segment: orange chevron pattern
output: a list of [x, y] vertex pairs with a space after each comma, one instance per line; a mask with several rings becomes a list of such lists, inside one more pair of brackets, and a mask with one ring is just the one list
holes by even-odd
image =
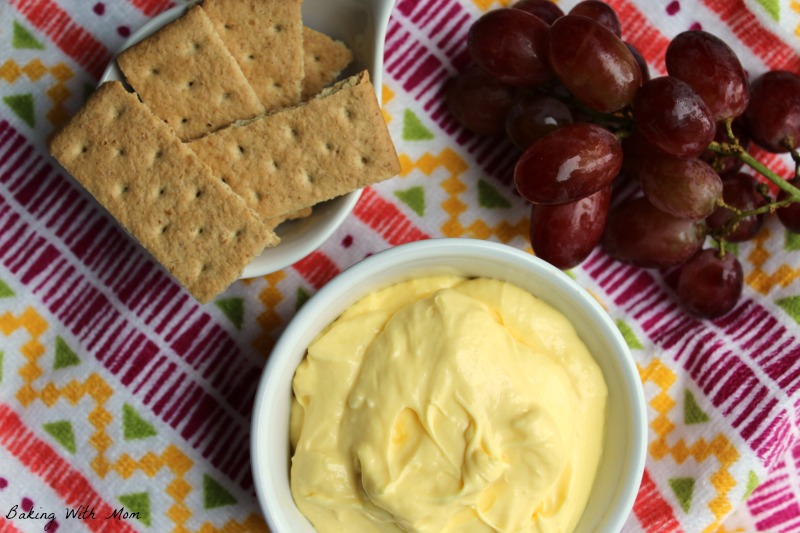
[[[164, 492], [174, 500], [166, 514], [174, 524], [173, 533], [191, 533], [186, 523], [194, 515], [185, 500], [194, 488], [183, 478], [195, 464], [190, 457], [174, 445], [168, 444], [161, 454], [147, 452], [138, 460], [123, 452], [115, 462], [107, 459], [107, 452], [113, 443], [106, 429], [114, 419], [105, 406], [114, 394], [114, 389], [98, 374], [92, 372], [82, 384], [74, 379], [59, 389], [53, 382], [48, 382], [39, 390], [33, 383], [44, 375], [38, 360], [47, 353], [40, 339], [47, 329], [47, 323], [34, 308], [30, 307], [17, 317], [8, 312], [0, 316], [0, 331], [7, 337], [20, 329], [25, 330], [31, 338], [23, 345], [21, 351], [27, 362], [18, 371], [24, 382], [15, 395], [23, 407], [29, 407], [37, 399], [50, 409], [62, 398], [74, 406], [84, 397], [90, 397], [96, 406], [88, 413], [87, 419], [95, 429], [88, 443], [98, 452], [90, 464], [97, 476], [104, 480], [112, 471], [125, 480], [139, 470], [152, 479], [163, 469], [169, 470], [174, 479], [164, 487]], [[265, 522], [259, 514], [251, 513], [244, 521], [230, 520], [219, 528], [208, 522], [203, 523], [196, 533], [269, 532]]]
[[716, 458], [719, 467], [709, 478], [718, 495], [706, 504], [715, 517], [715, 521], [704, 529], [704, 533], [712, 533], [720, 527], [724, 518], [732, 511], [733, 505], [726, 496], [737, 483], [730, 473], [730, 467], [739, 460], [740, 454], [724, 434], [718, 434], [709, 442], [702, 438], [690, 445], [681, 438], [671, 446], [668, 441], [671, 433], [675, 430], [676, 426], [669, 417], [676, 403], [668, 391], [676, 381], [677, 375], [656, 357], [644, 368], [640, 368], [640, 375], [643, 383], [651, 382], [658, 386], [659, 391], [650, 401], [650, 406], [658, 413], [649, 425], [656, 435], [649, 447], [650, 454], [657, 462], [669, 454], [677, 464], [682, 464], [691, 457], [698, 463], [703, 463], [711, 457]]

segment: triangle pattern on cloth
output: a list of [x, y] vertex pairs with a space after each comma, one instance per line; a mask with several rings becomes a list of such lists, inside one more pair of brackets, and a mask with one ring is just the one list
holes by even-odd
[[800, 324], [800, 296], [790, 296], [792, 297], [787, 297], [776, 300], [776, 304], [785, 310], [794, 320]]
[[800, 234], [796, 233], [786, 230], [785, 235], [785, 249], [788, 251], [793, 251], [800, 250]]
[[224, 299], [216, 300], [215, 304], [232, 323], [237, 330], [241, 330], [244, 320], [244, 298], [228, 298]]
[[[738, 243], [730, 242], [725, 240], [723, 247], [726, 253], [730, 253], [736, 256], [740, 255], [739, 254], [739, 250]], [[710, 246], [714, 249], [719, 250], [719, 242], [713, 241]]]
[[708, 422], [710, 418], [707, 413], [703, 411], [697, 402], [694, 395], [689, 389], [685, 389], [684, 398], [684, 423], [687, 425], [693, 425]]
[[157, 432], [153, 425], [148, 422], [141, 417], [132, 406], [127, 403], [123, 405], [123, 434], [125, 440], [130, 440], [143, 439], [148, 437], [155, 436]]
[[780, 21], [780, 4], [779, 0], [756, 0], [764, 9], [770, 17], [776, 21], [776, 22]]
[[75, 353], [60, 336], [56, 336], [55, 356], [53, 365], [53, 369], [56, 370], [71, 366], [79, 365], [81, 361]]
[[32, 35], [32, 33], [16, 21], [14, 21], [13, 26], [12, 46], [16, 49], [33, 49], [44, 50], [45, 46]]
[[760, 482], [755, 472], [751, 470], [749, 471], [747, 483], [745, 489], [745, 493], [741, 501], [746, 501], [751, 496], [753, 492], [760, 484]]
[[210, 509], [235, 504], [238, 502], [229, 491], [208, 475], [204, 475], [203, 485], [204, 505], [205, 509]]
[[417, 141], [434, 139], [434, 134], [427, 128], [423, 124], [416, 114], [409, 109], [406, 109], [404, 115], [404, 121], [403, 125], [402, 138], [407, 141]]
[[501, 208], [507, 208], [511, 207], [511, 203], [491, 185], [486, 181], [481, 178], [478, 182], [478, 201], [481, 206], [488, 209]]
[[672, 478], [668, 480], [668, 482], [684, 512], [689, 513], [691, 508], [695, 479], [690, 477], [682, 477], [680, 478]]
[[15, 296], [15, 294], [11, 288], [4, 282], [0, 279], [0, 298], [6, 298]]
[[58, 421], [55, 422], [43, 424], [43, 429], [55, 439], [60, 444], [66, 449], [73, 454], [76, 452], [76, 448], [73, 429], [70, 421]]
[[426, 203], [425, 200], [425, 192], [422, 186], [416, 186], [405, 190], [395, 191], [395, 196], [411, 208], [415, 213], [421, 217], [424, 216]]
[[118, 498], [120, 502], [144, 524], [149, 527], [151, 523], [150, 498], [148, 492], [142, 492], [138, 493], [133, 493], [119, 496]]
[[296, 298], [295, 311], [299, 310], [309, 299], [310, 295], [303, 287], [299, 286], [296, 292]]
[[19, 95], [10, 95], [3, 98], [3, 100], [13, 112], [29, 126], [34, 129], [35, 123], [34, 102], [32, 94], [21, 94]]
[[630, 349], [635, 350], [639, 350], [644, 348], [640, 341], [636, 336], [632, 329], [626, 322], [621, 319], [616, 319], [616, 325], [623, 337], [626, 343]]

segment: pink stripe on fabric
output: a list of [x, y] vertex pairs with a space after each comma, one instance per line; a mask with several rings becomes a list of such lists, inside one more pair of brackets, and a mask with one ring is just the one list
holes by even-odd
[[[706, 328], [704, 324], [682, 312], [675, 304], [672, 296], [646, 271], [607, 260], [596, 253], [585, 265], [585, 270], [620, 308], [636, 320], [650, 339], [664, 349], [682, 365], [724, 416], [731, 417], [735, 428], [767, 466], [775, 464], [790, 444], [790, 420], [786, 409], [796, 406], [782, 405], [774, 400], [764, 403], [760, 398], [773, 397], [765, 380], [779, 381], [787, 370], [786, 365], [772, 365], [763, 353], [750, 350], [731, 352], [734, 335], [726, 335], [724, 322], [720, 331]], [[781, 346], [788, 340], [796, 350], [799, 341], [778, 323], [765, 340]], [[764, 310], [753, 301], [745, 300], [729, 316], [766, 316]], [[745, 393], [759, 402], [752, 401], [746, 405], [761, 407], [745, 413], [741, 400]], [[744, 357], [758, 367], [759, 373], [743, 362]]]
[[396, 205], [386, 200], [371, 188], [367, 188], [363, 192], [359, 201], [354, 209], [354, 215], [376, 232], [389, 244], [395, 246], [404, 243], [431, 238], [428, 234], [420, 230], [406, 218]]
[[794, 501], [779, 509], [772, 509], [768, 512], [766, 517], [757, 519], [756, 525], [760, 531], [792, 531], [792, 529], [784, 529], [789, 522], [797, 522], [798, 516], [800, 516], [800, 504]]
[[129, 0], [131, 4], [141, 11], [146, 16], [153, 17], [166, 10], [175, 6], [176, 4], [170, 0]]

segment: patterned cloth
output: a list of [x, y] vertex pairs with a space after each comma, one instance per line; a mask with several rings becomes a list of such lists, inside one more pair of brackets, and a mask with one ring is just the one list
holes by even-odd
[[[464, 39], [471, 20], [501, 4], [491, 0], [397, 0], [388, 31], [383, 92], [384, 112], [403, 164], [401, 176], [365, 191], [353, 214], [320, 249], [286, 270], [235, 284], [209, 305], [199, 306], [47, 155], [45, 140], [78, 109], [125, 38], [159, 12], [173, 6], [170, 0], [0, 0], [0, 531], [161, 531], [202, 532], [267, 530], [254, 497], [248, 452], [250, 412], [257, 383], [272, 344], [300, 305], [339, 272], [368, 255], [405, 242], [432, 237], [478, 237], [527, 249], [528, 210], [509, 182], [517, 154], [505, 141], [475, 137], [457, 127], [442, 100], [443, 81], [468, 63]], [[800, 531], [800, 443], [798, 439], [800, 390], [800, 235], [788, 233], [772, 219], [754, 241], [737, 246], [747, 276], [743, 299], [732, 314], [712, 322], [694, 320], [677, 309], [671, 276], [614, 263], [598, 249], [572, 276], [602, 302], [629, 342], [643, 379], [650, 417], [649, 457], [639, 496], [625, 531]], [[670, 38], [684, 29], [702, 27], [730, 42], [751, 74], [779, 68], [800, 72], [800, 3], [791, 0], [609, 0], [622, 16], [624, 36], [643, 52], [656, 76], [664, 73], [663, 56]], [[791, 173], [787, 160], [768, 155], [767, 162], [785, 176]], [[576, 0], [561, 0], [566, 11]]]

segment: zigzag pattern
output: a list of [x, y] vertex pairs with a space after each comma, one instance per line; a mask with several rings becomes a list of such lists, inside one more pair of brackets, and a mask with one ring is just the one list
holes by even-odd
[[[48, 324], [34, 308], [30, 307], [17, 317], [9, 312], [0, 315], [0, 330], [7, 338], [19, 329], [24, 329], [31, 338], [22, 345], [21, 353], [27, 361], [18, 372], [23, 381], [15, 396], [25, 409], [38, 399], [50, 409], [62, 398], [74, 406], [84, 397], [90, 397], [96, 405], [87, 415], [87, 419], [95, 429], [88, 443], [98, 452], [89, 464], [97, 476], [103, 480], [112, 472], [127, 480], [137, 471], [141, 471], [151, 479], [160, 471], [167, 468], [175, 478], [165, 486], [164, 492], [174, 500], [174, 504], [167, 510], [166, 515], [174, 524], [173, 533], [191, 533], [185, 523], [193, 517], [192, 509], [184, 502], [193, 488], [183, 477], [194, 467], [194, 462], [174, 444], [168, 444], [161, 453], [145, 452], [138, 461], [125, 452], [121, 454], [115, 462], [107, 459], [107, 453], [113, 442], [106, 429], [113, 420], [111, 413], [104, 407], [114, 394], [114, 390], [99, 374], [91, 373], [83, 383], [72, 380], [60, 388], [50, 381], [37, 389], [35, 382], [45, 374], [38, 361], [47, 352], [39, 337], [47, 330]], [[196, 532], [200, 533], [267, 532], [267, 527], [260, 515], [252, 513], [242, 522], [232, 519], [219, 528], [206, 521]]]
[[732, 511], [733, 506], [727, 496], [730, 491], [737, 483], [730, 473], [730, 467], [740, 459], [740, 454], [724, 434], [717, 434], [710, 443], [701, 438], [689, 446], [682, 437], [671, 446], [667, 440], [676, 427], [670, 416], [676, 403], [668, 391], [677, 380], [676, 374], [655, 357], [644, 369], [640, 368], [640, 375], [643, 383], [651, 382], [658, 386], [659, 391], [648, 403], [659, 414], [650, 422], [650, 427], [655, 433], [655, 439], [650, 443], [649, 450], [651, 456], [658, 462], [669, 454], [677, 464], [682, 464], [690, 457], [694, 458], [698, 463], [702, 463], [712, 456], [717, 459], [719, 467], [709, 478], [717, 495], [706, 504], [716, 519], [704, 529], [704, 533], [712, 533], [720, 527], [724, 518]]

